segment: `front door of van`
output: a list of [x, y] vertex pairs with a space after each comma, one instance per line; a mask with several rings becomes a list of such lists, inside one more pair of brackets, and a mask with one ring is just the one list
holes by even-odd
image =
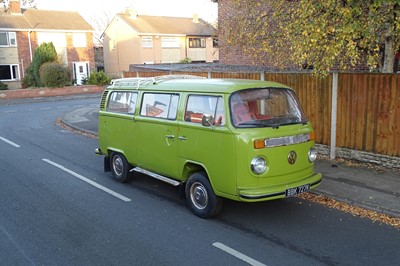
[[138, 166], [147, 170], [172, 178], [177, 178], [177, 131], [178, 131], [176, 118], [179, 95], [175, 94], [155, 93], [143, 93], [142, 104], [140, 114], [136, 119], [137, 139], [137, 146]]
[[[184, 121], [179, 123], [178, 141], [179, 143], [179, 159], [178, 164], [180, 169], [184, 169], [186, 164], [196, 164], [202, 167], [207, 174], [214, 190], [222, 193], [236, 195], [236, 164], [235, 143], [233, 134], [226, 125], [226, 115], [223, 98], [222, 96], [194, 94], [188, 95], [185, 113]], [[210, 116], [211, 114], [212, 118], [207, 125], [202, 124], [203, 116]]]

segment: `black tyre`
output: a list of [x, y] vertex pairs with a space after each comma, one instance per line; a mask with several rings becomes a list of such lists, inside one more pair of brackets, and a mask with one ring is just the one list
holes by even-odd
[[213, 217], [217, 215], [220, 211], [222, 207], [222, 199], [216, 196], [208, 179], [205, 174], [201, 172], [198, 172], [191, 175], [187, 181], [185, 190], [186, 200], [189, 207], [194, 214], [200, 217], [205, 219]]
[[110, 157], [110, 166], [113, 177], [118, 181], [122, 183], [127, 182], [129, 179], [130, 172], [129, 171], [131, 167], [127, 161], [124, 155], [123, 155], [119, 153], [113, 152]]

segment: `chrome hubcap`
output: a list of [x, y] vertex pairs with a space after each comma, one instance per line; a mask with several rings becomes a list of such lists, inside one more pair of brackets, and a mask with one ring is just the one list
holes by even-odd
[[121, 175], [123, 171], [123, 163], [121, 157], [117, 156], [114, 156], [113, 161], [113, 167], [114, 171], [117, 175]]
[[203, 209], [207, 207], [208, 203], [208, 195], [206, 189], [201, 183], [197, 182], [193, 183], [190, 190], [190, 194], [191, 200], [196, 208], [199, 209]]

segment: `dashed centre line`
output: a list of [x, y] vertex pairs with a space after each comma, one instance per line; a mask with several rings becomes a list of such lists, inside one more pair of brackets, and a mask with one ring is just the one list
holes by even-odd
[[221, 249], [221, 250], [226, 252], [231, 255], [242, 260], [250, 265], [257, 266], [266, 266], [266, 264], [264, 264], [246, 255], [219, 242], [214, 242], [212, 245], [217, 248]]
[[21, 146], [7, 139], [0, 136], [0, 140], [1, 140], [6, 143], [17, 148], [20, 148]]
[[130, 202], [132, 200], [131, 199], [124, 196], [101, 185], [77, 173], [67, 168], [48, 159], [42, 159], [42, 161], [54, 166], [59, 169], [70, 174], [75, 177], [109, 194], [121, 200], [126, 202]]

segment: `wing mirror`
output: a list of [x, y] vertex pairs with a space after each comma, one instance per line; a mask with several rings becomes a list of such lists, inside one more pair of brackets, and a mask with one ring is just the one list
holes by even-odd
[[213, 116], [208, 114], [204, 114], [202, 117], [202, 125], [206, 127], [211, 127], [212, 129], [213, 125], [212, 127], [213, 121]]

